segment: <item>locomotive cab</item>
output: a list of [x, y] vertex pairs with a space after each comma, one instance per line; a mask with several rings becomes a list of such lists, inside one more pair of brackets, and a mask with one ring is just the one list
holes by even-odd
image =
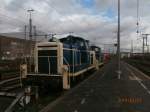
[[62, 43], [58, 42], [41, 42], [43, 43], [39, 43], [36, 45], [35, 56], [35, 72], [36, 74], [54, 76], [60, 76], [62, 73], [62, 69], [61, 69], [63, 65], [63, 47]]

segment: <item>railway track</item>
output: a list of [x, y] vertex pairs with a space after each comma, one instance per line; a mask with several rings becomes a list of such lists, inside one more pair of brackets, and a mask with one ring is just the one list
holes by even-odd
[[0, 82], [0, 101], [1, 99], [0, 106], [0, 112], [10, 112], [10, 111], [17, 102], [18, 100], [19, 102], [19, 100], [23, 94], [23, 89], [21, 87], [20, 79], [19, 74], [20, 73], [16, 72], [12, 74], [3, 75], [3, 76]]
[[15, 77], [15, 78], [8, 79], [1, 82], [0, 83], [1, 87], [0, 91], [7, 92], [9, 92], [10, 91], [21, 87], [20, 80], [20, 78], [19, 77]]
[[[21, 98], [24, 94], [23, 89], [21, 87], [19, 74], [14, 74], [14, 76], [13, 77], [9, 77], [8, 79], [8, 77], [4, 79], [0, 82], [0, 100], [3, 102], [0, 102], [0, 112], [13, 112], [9, 110], [15, 110], [15, 112], [20, 112], [20, 110], [18, 110], [23, 108], [18, 108], [18, 103], [16, 102], [20, 101]], [[56, 90], [53, 94], [53, 92], [48, 93], [48, 95], [43, 95], [45, 96], [41, 97], [36, 106], [36, 109], [33, 103], [33, 105], [31, 104], [28, 108], [28, 104], [25, 108], [22, 109], [24, 109], [28, 112], [32, 112], [34, 110], [38, 110], [38, 111], [42, 109], [40, 106], [43, 105], [41, 106], [45, 106], [50, 102], [51, 102], [55, 100], [59, 97], [63, 95], [65, 91], [60, 91], [62, 90], [58, 91]], [[94, 70], [95, 71], [90, 71], [85, 73], [84, 76], [85, 77], [79, 77], [78, 76], [79, 80], [76, 80], [76, 84], [74, 81], [73, 87], [75, 86], [87, 78], [94, 72], [96, 71]]]
[[150, 65], [149, 60], [141, 61], [140, 61], [136, 59], [130, 59], [126, 61], [128, 62], [128, 63], [134, 66], [149, 76], [150, 76]]
[[21, 87], [20, 79], [19, 74], [20, 73], [16, 72], [12, 74], [7, 74], [3, 75], [3, 77], [1, 81], [0, 82], [0, 92], [9, 92], [13, 90]]

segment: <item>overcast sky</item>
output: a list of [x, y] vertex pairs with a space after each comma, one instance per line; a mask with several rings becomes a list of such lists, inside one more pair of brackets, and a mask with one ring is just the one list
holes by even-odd
[[[28, 24], [28, 20], [29, 16], [26, 9], [34, 9], [33, 16], [33, 24], [36, 25], [38, 30], [49, 33], [63, 34], [67, 34], [72, 31], [74, 35], [78, 35], [90, 40], [98, 45], [105, 43], [116, 43], [117, 33], [117, 0], [0, 0], [0, 33], [9, 32], [18, 32], [23, 31], [24, 25]], [[137, 17], [136, 19], [137, 11], [137, 0], [121, 0], [121, 48], [131, 48], [131, 40], [134, 40], [134, 46], [140, 48], [142, 44], [140, 40], [137, 40], [136, 27]], [[150, 33], [150, 12], [149, 14], [150, 6], [150, 0], [140, 0], [140, 12], [139, 10], [140, 18], [140, 29], [142, 33]]]

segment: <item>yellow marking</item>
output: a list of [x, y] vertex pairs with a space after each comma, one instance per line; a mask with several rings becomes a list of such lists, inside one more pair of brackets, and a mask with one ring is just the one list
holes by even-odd
[[139, 104], [143, 103], [143, 99], [142, 98], [138, 98], [128, 97], [120, 97], [119, 99], [118, 97], [118, 101], [119, 103], [128, 104]]

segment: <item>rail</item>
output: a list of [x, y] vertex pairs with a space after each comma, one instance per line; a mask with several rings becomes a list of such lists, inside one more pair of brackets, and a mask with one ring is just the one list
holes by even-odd
[[1, 76], [0, 81], [6, 80], [9, 79], [14, 78], [19, 76], [20, 72], [18, 72], [19, 70], [16, 72], [5, 72], [0, 74]]
[[21, 98], [24, 94], [24, 92], [23, 92], [19, 94], [18, 94], [16, 98], [5, 111], [6, 112], [11, 112], [13, 108]]
[[11, 78], [0, 82], [0, 86], [1, 85], [7, 82], [15, 80], [20, 79], [20, 77], [14, 77], [16, 78]]

